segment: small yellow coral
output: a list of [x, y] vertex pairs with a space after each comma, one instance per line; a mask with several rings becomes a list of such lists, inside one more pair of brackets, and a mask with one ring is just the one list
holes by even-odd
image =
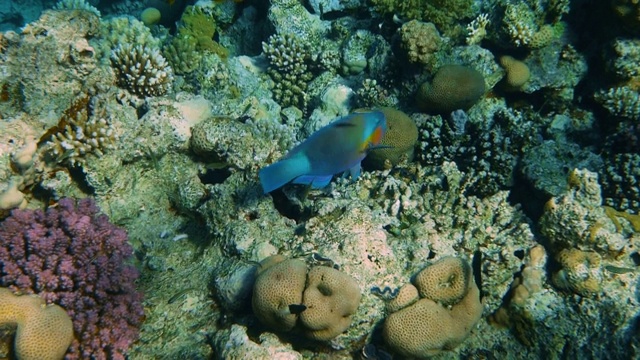
[[70, 318], [64, 309], [56, 305], [46, 305], [43, 299], [36, 296], [16, 296], [8, 289], [0, 288], [0, 325], [7, 324], [17, 324], [15, 343], [15, 349], [16, 357], [21, 360], [58, 360], [63, 358], [73, 339], [73, 326]]
[[553, 283], [560, 288], [570, 290], [575, 293], [584, 296], [591, 296], [600, 292], [602, 279], [601, 266], [601, 259], [600, 255], [594, 252], [583, 251], [576, 249], [564, 249], [555, 257], [562, 267], [557, 273], [552, 276]]
[[529, 80], [530, 76], [530, 72], [528, 67], [525, 63], [510, 56], [502, 56], [500, 59], [500, 63], [506, 72], [505, 82], [508, 89], [511, 90], [516, 90], [522, 87]]

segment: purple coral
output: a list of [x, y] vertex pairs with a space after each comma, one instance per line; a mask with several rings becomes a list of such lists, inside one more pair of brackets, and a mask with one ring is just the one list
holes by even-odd
[[124, 262], [132, 256], [132, 247], [128, 244], [126, 232], [109, 222], [108, 217], [101, 212], [92, 199], [75, 200], [66, 198], [59, 201], [57, 207], [51, 207], [45, 212], [38, 210], [14, 210], [9, 217], [0, 223], [0, 287], [7, 287], [27, 293], [36, 293], [50, 303], [55, 303], [63, 307], [73, 319], [75, 339], [66, 355], [67, 359], [85, 358], [98, 359], [124, 359], [127, 349], [138, 337], [139, 328], [144, 318], [141, 293], [136, 291], [134, 282], [138, 277], [138, 271]]

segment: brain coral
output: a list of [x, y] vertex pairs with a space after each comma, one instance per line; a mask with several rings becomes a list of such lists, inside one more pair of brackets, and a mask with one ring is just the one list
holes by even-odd
[[[422, 287], [421, 291], [441, 299], [452, 299], [452, 288], [456, 297], [461, 283], [466, 283], [467, 287], [463, 291], [463, 297], [456, 303], [446, 307], [428, 298], [422, 298], [408, 306], [390, 314], [385, 320], [382, 331], [385, 342], [395, 351], [403, 356], [423, 358], [435, 355], [444, 350], [452, 349], [466, 339], [472, 329], [481, 317], [483, 310], [479, 295], [479, 290], [470, 274], [470, 267], [464, 260], [447, 257], [435, 263], [436, 269], [426, 278], [441, 277], [437, 279], [424, 279], [414, 281]], [[454, 284], [454, 286], [441, 288], [441, 284]], [[469, 275], [468, 282], [463, 280], [466, 276], [458, 277], [463, 274]], [[451, 281], [450, 278], [456, 278], [461, 281]]]
[[418, 107], [425, 112], [434, 113], [447, 114], [455, 110], [460, 109], [467, 110], [472, 106], [484, 95], [485, 89], [485, 83], [483, 75], [475, 69], [460, 65], [444, 65], [438, 69], [431, 83], [426, 82], [421, 85], [416, 95], [416, 102]]
[[142, 295], [136, 291], [134, 282], [138, 277], [137, 269], [124, 263], [132, 256], [133, 251], [127, 240], [126, 232], [110, 223], [106, 215], [102, 214], [91, 198], [76, 201], [66, 197], [44, 212], [40, 210], [14, 210], [9, 217], [0, 223], [0, 286], [30, 294], [37, 294], [48, 303], [54, 303], [64, 308], [71, 317], [76, 338], [69, 349], [67, 359], [83, 358], [104, 359], [123, 359], [130, 345], [136, 340], [144, 315], [142, 304]]
[[13, 324], [17, 325], [14, 350], [17, 358], [21, 360], [55, 360], [62, 359], [73, 339], [73, 327], [70, 317], [59, 305], [47, 305], [39, 296], [16, 296], [8, 289], [0, 288], [0, 325]]
[[298, 305], [302, 303], [302, 294], [305, 287], [307, 275], [307, 266], [303, 261], [292, 259], [286, 259], [278, 254], [262, 260], [257, 272], [253, 290], [252, 307], [255, 315], [260, 321], [274, 330], [283, 331], [290, 331], [295, 326], [299, 314], [291, 313], [289, 305]]
[[332, 268], [321, 266], [315, 266], [307, 273], [307, 266], [304, 261], [293, 259], [287, 259], [280, 255], [275, 255], [262, 260], [256, 274], [256, 279], [253, 290], [252, 305], [254, 313], [261, 322], [273, 329], [279, 331], [289, 331], [298, 326], [308, 338], [321, 341], [326, 341], [335, 337], [347, 329], [351, 322], [351, 316], [355, 313], [361, 297], [360, 290], [355, 280], [348, 275]]
[[422, 270], [414, 279], [414, 284], [419, 291], [420, 297], [430, 299], [445, 306], [457, 303], [467, 294], [472, 274], [471, 268], [465, 260], [457, 257], [445, 257]]
[[398, 164], [404, 160], [410, 161], [413, 159], [414, 149], [418, 139], [418, 129], [414, 121], [406, 114], [402, 111], [386, 107], [379, 108], [385, 116], [387, 124], [387, 130], [381, 142], [382, 148], [371, 150], [365, 159], [364, 165], [376, 169], [382, 169], [389, 168]]
[[303, 294], [303, 304], [307, 307], [300, 315], [301, 322], [305, 328], [305, 335], [312, 339], [323, 341], [332, 339], [347, 329], [351, 322], [351, 318], [358, 306], [361, 296], [359, 288], [354, 279], [348, 275], [333, 268], [321, 266], [315, 266], [309, 271], [306, 289]]

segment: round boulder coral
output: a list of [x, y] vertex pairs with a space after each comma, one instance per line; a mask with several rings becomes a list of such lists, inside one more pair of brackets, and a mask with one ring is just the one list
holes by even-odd
[[407, 59], [412, 63], [418, 63], [430, 68], [436, 63], [436, 54], [441, 48], [442, 40], [440, 34], [433, 23], [427, 23], [416, 20], [411, 20], [403, 25], [399, 30], [402, 49], [406, 52]]
[[39, 296], [16, 296], [8, 289], [0, 288], [0, 325], [13, 324], [17, 326], [14, 350], [17, 358], [23, 360], [58, 360], [63, 358], [73, 339], [73, 324], [68, 314], [60, 307], [56, 305], [47, 305]]
[[357, 309], [361, 296], [359, 287], [353, 278], [344, 273], [329, 267], [317, 266], [311, 269], [308, 275], [307, 286], [303, 294], [303, 304], [307, 307], [300, 315], [300, 320], [305, 329], [305, 333], [308, 338], [323, 341], [332, 339], [347, 329], [351, 322], [351, 318]]
[[302, 301], [302, 294], [305, 287], [307, 275], [307, 266], [303, 261], [292, 259], [286, 259], [280, 255], [274, 255], [263, 260], [257, 270], [252, 299], [252, 306], [255, 316], [263, 323], [274, 330], [283, 331], [290, 331], [295, 326], [299, 315], [291, 312], [290, 305], [300, 305]]
[[475, 69], [460, 65], [446, 65], [439, 68], [431, 82], [426, 82], [421, 85], [416, 95], [416, 102], [418, 107], [423, 111], [433, 113], [447, 114], [455, 110], [460, 109], [467, 110], [477, 102], [484, 95], [485, 89], [485, 83], [483, 75]]
[[381, 147], [370, 151], [364, 161], [364, 166], [374, 169], [384, 169], [389, 168], [398, 164], [404, 160], [412, 161], [414, 153], [414, 148], [418, 139], [418, 129], [414, 121], [406, 114], [402, 111], [387, 107], [380, 108], [385, 117], [387, 125], [387, 130], [381, 142]]
[[467, 294], [472, 275], [471, 268], [467, 262], [461, 258], [455, 257], [445, 257], [422, 270], [415, 278], [413, 282], [419, 291], [420, 297], [430, 299], [445, 306], [457, 303]]

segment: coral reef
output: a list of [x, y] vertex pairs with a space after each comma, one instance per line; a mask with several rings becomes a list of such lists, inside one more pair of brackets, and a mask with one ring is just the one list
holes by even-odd
[[74, 337], [73, 326], [70, 318], [63, 308], [57, 305], [48, 305], [38, 296], [28, 295], [16, 296], [8, 289], [0, 288], [0, 325], [16, 324], [16, 332], [14, 350], [17, 357], [22, 360], [58, 360], [63, 358]]
[[134, 282], [138, 275], [134, 267], [123, 262], [132, 256], [132, 248], [127, 242], [127, 235], [123, 230], [111, 224], [105, 215], [101, 214], [92, 199], [84, 199], [77, 202], [71, 199], [61, 199], [56, 206], [45, 211], [13, 210], [12, 215], [0, 223], [0, 258], [2, 265], [0, 269], [0, 285], [29, 294], [36, 293], [48, 303], [57, 304], [66, 310], [71, 317], [76, 336], [69, 350], [68, 358], [123, 358], [127, 350], [138, 337], [138, 329], [144, 316], [141, 301], [141, 294], [136, 291]]

